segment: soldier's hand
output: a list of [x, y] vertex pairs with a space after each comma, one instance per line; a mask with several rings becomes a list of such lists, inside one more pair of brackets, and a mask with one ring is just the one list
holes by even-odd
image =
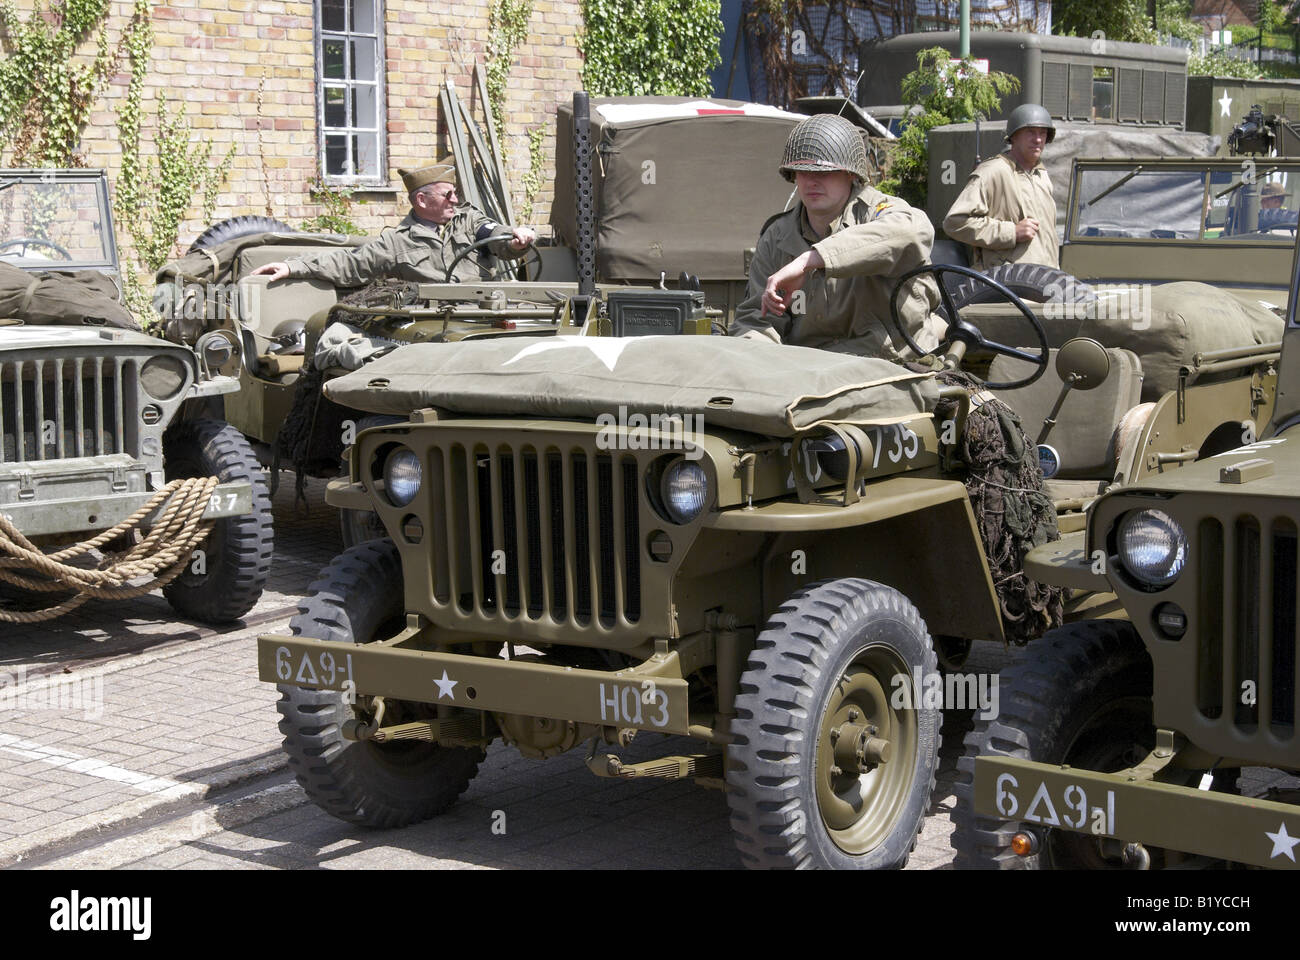
[[271, 262], [250, 272], [249, 276], [255, 276], [268, 275], [271, 283], [289, 277], [289, 265], [285, 262]]
[[1016, 223], [1016, 240], [1017, 244], [1029, 241], [1035, 238], [1039, 230], [1039, 223], [1035, 218], [1027, 217]]
[[532, 229], [525, 227], [512, 227], [512, 238], [509, 245], [512, 249], [517, 251], [522, 250], [534, 243], [537, 237], [536, 233]]
[[770, 313], [777, 315], [787, 312], [793, 303], [794, 293], [803, 287], [808, 271], [824, 267], [824, 261], [816, 250], [810, 250], [795, 259], [768, 278], [762, 299], [762, 316]]

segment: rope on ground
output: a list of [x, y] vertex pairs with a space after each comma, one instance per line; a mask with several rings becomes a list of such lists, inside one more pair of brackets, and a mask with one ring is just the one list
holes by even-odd
[[[139, 596], [169, 584], [187, 568], [195, 551], [209, 536], [215, 521], [202, 519], [219, 480], [215, 477], [174, 479], [129, 517], [91, 539], [48, 555], [24, 536], [6, 515], [0, 514], [0, 581], [37, 594], [75, 591], [73, 596], [52, 606], [34, 611], [0, 610], [0, 622], [35, 623], [61, 616], [93, 598], [121, 600]], [[88, 569], [71, 563], [122, 536], [135, 532], [160, 507], [159, 516], [146, 535], [124, 552], [107, 555], [98, 567]]]

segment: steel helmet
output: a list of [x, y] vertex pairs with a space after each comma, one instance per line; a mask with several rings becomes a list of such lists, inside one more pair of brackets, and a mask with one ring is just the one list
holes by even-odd
[[1038, 127], [1047, 129], [1047, 142], [1051, 143], [1055, 135], [1055, 127], [1051, 115], [1043, 106], [1033, 103], [1025, 103], [1015, 108], [1007, 118], [1006, 127], [1005, 141], [1010, 142], [1011, 137], [1019, 130], [1028, 127]]
[[835, 114], [817, 114], [799, 122], [792, 130], [785, 145], [780, 171], [787, 180], [793, 182], [796, 172], [846, 171], [864, 183], [867, 178], [867, 160], [865, 148], [859, 129], [850, 121]]

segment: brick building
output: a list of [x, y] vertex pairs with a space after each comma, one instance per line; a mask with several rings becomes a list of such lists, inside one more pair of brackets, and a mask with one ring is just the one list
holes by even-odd
[[[445, 149], [437, 96], [448, 78], [481, 122], [482, 106], [473, 88], [472, 65], [484, 61], [491, 0], [462, 0], [442, 5], [409, 0], [176, 0], [153, 8], [155, 43], [146, 99], [166, 96], [171, 105], [183, 100], [194, 128], [214, 143], [214, 162], [233, 144], [237, 150], [230, 178], [221, 191], [216, 218], [268, 212], [295, 225], [324, 211], [308, 198], [308, 184], [322, 171], [330, 182], [357, 189], [352, 219], [370, 234], [398, 220], [409, 208], [395, 170], [429, 161]], [[540, 124], [546, 128], [546, 168], [530, 221], [546, 224], [554, 176], [554, 108], [580, 88], [581, 59], [574, 42], [581, 22], [577, 0], [534, 0], [525, 41], [515, 52], [506, 104], [509, 178], [517, 206], [529, 163], [528, 132]], [[97, 104], [80, 145], [89, 165], [108, 167], [113, 182], [120, 159], [115, 109], [124, 97], [128, 76], [121, 74]], [[115, 38], [132, 13], [130, 0], [113, 0], [109, 31]], [[180, 241], [186, 245], [205, 225], [191, 220], [183, 226]], [[256, 90], [263, 79], [265, 93], [259, 131]], [[21, 17], [31, 10], [31, 0], [17, 0]]]

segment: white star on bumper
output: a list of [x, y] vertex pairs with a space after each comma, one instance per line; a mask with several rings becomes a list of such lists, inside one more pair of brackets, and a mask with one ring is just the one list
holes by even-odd
[[447, 673], [444, 668], [441, 679], [435, 679], [434, 682], [439, 689], [438, 700], [445, 696], [454, 700], [454, 695], [453, 688], [457, 685], [458, 681], [450, 680]]
[[1297, 862], [1294, 850], [1295, 845], [1300, 844], [1300, 837], [1292, 837], [1288, 835], [1285, 822], [1283, 822], [1276, 834], [1265, 831], [1266, 836], [1273, 842], [1273, 848], [1269, 859], [1283, 855], [1289, 858], [1293, 863]]

